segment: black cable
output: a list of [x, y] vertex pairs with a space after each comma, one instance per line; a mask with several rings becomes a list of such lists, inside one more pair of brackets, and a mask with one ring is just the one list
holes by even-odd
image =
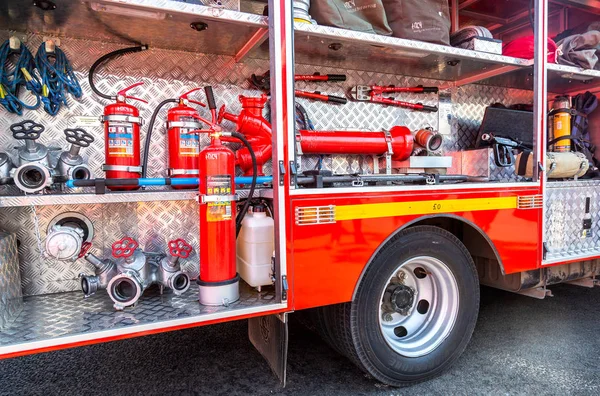
[[140, 45], [140, 46], [124, 48], [108, 53], [101, 57], [94, 63], [90, 69], [88, 77], [89, 84], [93, 92], [97, 95], [105, 99], [113, 99], [114, 96], [107, 95], [99, 91], [94, 84], [93, 80], [96, 69], [103, 63], [114, 57], [130, 53], [139, 52], [148, 49], [148, 46], [144, 45]]
[[530, 0], [529, 5], [528, 11], [529, 19], [530, 24], [534, 35], [535, 35], [535, 25], [534, 21], [533, 10], [535, 6], [534, 4], [534, 0]]
[[146, 178], [147, 176], [148, 161], [151, 141], [151, 137], [153, 132], [154, 125], [159, 112], [163, 106], [169, 103], [179, 103], [179, 99], [166, 99], [158, 105], [153, 113], [149, 123], [148, 130], [146, 134], [146, 138], [144, 146], [144, 150], [142, 168], [142, 178]]
[[251, 185], [248, 198], [244, 204], [240, 213], [240, 215], [236, 220], [236, 237], [237, 237], [241, 229], [242, 222], [250, 205], [250, 201], [252, 200], [256, 186], [257, 177], [258, 169], [256, 157], [251, 145], [244, 135], [240, 133], [236, 132], [232, 132], [232, 136], [238, 139], [248, 148], [252, 161], [253, 172]]

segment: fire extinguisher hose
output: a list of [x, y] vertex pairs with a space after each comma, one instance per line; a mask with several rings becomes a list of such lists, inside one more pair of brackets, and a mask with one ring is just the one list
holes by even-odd
[[143, 51], [148, 49], [148, 46], [144, 45], [139, 46], [131, 47], [121, 49], [108, 53], [101, 57], [94, 63], [90, 69], [88, 76], [89, 84], [93, 92], [97, 95], [105, 99], [114, 99], [114, 96], [107, 95], [99, 91], [93, 82], [94, 76], [96, 70], [100, 65], [108, 60], [120, 55], [137, 52]]
[[243, 134], [236, 132], [232, 132], [231, 136], [236, 138], [242, 142], [246, 147], [249, 151], [252, 161], [252, 167], [253, 171], [252, 180], [250, 188], [248, 197], [245, 202], [240, 212], [237, 217], [236, 222], [236, 238], [239, 233], [241, 229], [241, 225], [244, 218], [250, 206], [250, 202], [253, 197], [257, 182], [258, 167], [255, 153], [250, 143]]
[[153, 130], [156, 119], [162, 107], [170, 103], [179, 103], [179, 99], [166, 99], [159, 104], [156, 108], [151, 117], [149, 124], [144, 146], [143, 158], [142, 167], [142, 178], [147, 178], [148, 160], [149, 156]]

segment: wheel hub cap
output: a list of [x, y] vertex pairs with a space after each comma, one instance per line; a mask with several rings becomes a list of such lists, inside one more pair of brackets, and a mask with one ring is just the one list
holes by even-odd
[[387, 344], [398, 354], [409, 357], [419, 357], [432, 352], [447, 338], [451, 331], [458, 315], [459, 299], [459, 291], [457, 282], [452, 272], [445, 263], [436, 258], [427, 256], [420, 256], [405, 260], [391, 275], [381, 295], [381, 304], [379, 310], [379, 323], [381, 332]]

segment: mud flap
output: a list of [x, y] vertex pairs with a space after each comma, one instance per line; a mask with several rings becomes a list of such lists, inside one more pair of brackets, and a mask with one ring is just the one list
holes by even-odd
[[248, 321], [248, 332], [249, 338], [252, 343], [259, 352], [266, 360], [274, 373], [279, 379], [282, 386], [285, 387], [286, 381], [287, 356], [288, 344], [288, 323], [287, 313], [250, 318]]

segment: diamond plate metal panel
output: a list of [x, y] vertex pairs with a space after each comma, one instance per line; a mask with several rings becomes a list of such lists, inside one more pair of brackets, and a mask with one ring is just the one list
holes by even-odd
[[[112, 7], [111, 12], [93, 10], [90, 1], [54, 0], [57, 6], [55, 10], [45, 13], [30, 2], [25, 3], [21, 0], [3, 0], [1, 4], [0, 21], [0, 28], [20, 32], [36, 32], [43, 35], [59, 37], [70, 37], [123, 44], [144, 43], [154, 48], [165, 48], [196, 52], [234, 56], [259, 29], [266, 29], [268, 25], [267, 18], [261, 15], [232, 11], [221, 6], [217, 7], [199, 5], [200, 1], [140, 0], [94, 0], [96, 10], [100, 5]], [[195, 31], [190, 28], [190, 23], [201, 22], [208, 24], [209, 31]], [[203, 0], [202, 3], [214, 4], [219, 1], [227, 6], [235, 6], [236, 0]], [[268, 50], [261, 53], [264, 59], [268, 59]], [[135, 15], [140, 10], [146, 15]], [[126, 12], [133, 9], [134, 13], [130, 15]], [[29, 48], [33, 51], [38, 47]]]
[[19, 268], [19, 261], [17, 247], [17, 240], [14, 234], [0, 232], [0, 329], [3, 329], [11, 324], [15, 318], [19, 315], [23, 307], [23, 301], [21, 287], [21, 278]]
[[227, 306], [211, 307], [203, 306], [198, 303], [198, 291], [195, 285], [182, 295], [166, 294], [160, 295], [156, 287], [147, 290], [135, 307], [127, 308], [123, 311], [115, 311], [111, 300], [103, 290], [85, 300], [82, 293], [78, 292], [29, 297], [25, 298], [23, 311], [14, 322], [0, 333], [0, 345], [4, 346], [65, 336], [86, 334], [106, 330], [116, 330], [138, 325], [228, 311], [272, 304], [276, 303], [275, 292], [270, 288], [265, 288], [260, 294], [241, 281], [240, 286], [240, 300]]
[[[600, 254], [600, 181], [583, 181], [556, 182], [549, 182], [547, 185], [545, 201], [545, 232], [544, 239], [547, 249], [546, 260], [550, 261], [569, 258], [584, 255]], [[592, 223], [591, 235], [583, 236], [583, 223], [585, 212], [585, 202], [588, 196], [591, 200], [590, 212]]]
[[[198, 204], [193, 200], [188, 201], [144, 202], [121, 203], [102, 205], [56, 205], [35, 207], [39, 226], [36, 226], [36, 216], [33, 216], [33, 207], [3, 208], [0, 212], [0, 223], [3, 229], [16, 234], [20, 242], [19, 251], [23, 291], [24, 295], [33, 295], [74, 291], [80, 289], [78, 274], [82, 272], [93, 273], [93, 267], [81, 258], [74, 262], [57, 260], [43, 256], [43, 246], [48, 225], [53, 218], [59, 214], [69, 211], [79, 212], [88, 217], [94, 225], [95, 233], [93, 244], [95, 252], [104, 257], [110, 257], [112, 243], [125, 236], [132, 236], [140, 242], [141, 247], [147, 251], [166, 252], [165, 243], [172, 239], [185, 238], [194, 248], [194, 253], [183, 263], [183, 269], [193, 277], [198, 277]], [[39, 228], [40, 243], [36, 232]]]

